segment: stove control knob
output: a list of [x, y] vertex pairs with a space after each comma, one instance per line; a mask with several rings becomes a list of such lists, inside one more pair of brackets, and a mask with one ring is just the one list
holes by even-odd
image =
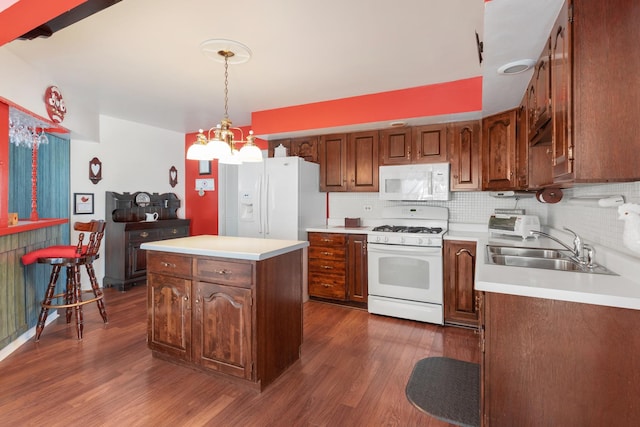
[[418, 244], [421, 245], [423, 244], [423, 240], [422, 238], [418, 238]]
[[380, 236], [375, 236], [375, 238], [376, 242], [380, 242], [381, 239]]
[[403, 244], [405, 243], [405, 238], [403, 237], [400, 238], [400, 243], [404, 243]]
[[385, 243], [389, 241], [389, 239], [386, 235], [384, 238], [384, 241]]

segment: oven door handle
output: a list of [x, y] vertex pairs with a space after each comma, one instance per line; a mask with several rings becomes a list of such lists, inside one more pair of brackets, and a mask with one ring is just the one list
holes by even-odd
[[379, 254], [398, 255], [400, 254], [405, 255], [430, 256], [442, 256], [442, 252], [441, 247], [418, 247], [412, 246], [390, 245], [372, 243], [368, 243], [368, 252], [381, 253]]

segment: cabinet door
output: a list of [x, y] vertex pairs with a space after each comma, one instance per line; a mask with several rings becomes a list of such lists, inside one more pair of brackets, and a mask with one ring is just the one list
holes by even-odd
[[367, 252], [367, 235], [362, 235], [350, 234], [347, 238], [347, 252], [348, 256], [347, 265], [347, 274], [348, 300], [354, 302], [366, 304], [368, 300], [368, 275]]
[[337, 134], [333, 135], [325, 135], [320, 137], [319, 145], [320, 181], [320, 191], [327, 192], [342, 192], [347, 191], [347, 184], [346, 180], [347, 170], [347, 138], [346, 134]]
[[517, 118], [516, 113], [516, 109], [485, 118], [483, 121], [482, 155], [483, 161], [482, 167], [483, 183], [483, 190], [507, 190], [516, 188], [516, 138]]
[[400, 128], [387, 129], [380, 131], [380, 165], [388, 165], [407, 164], [411, 163], [412, 135], [413, 134], [412, 129], [408, 127]]
[[291, 148], [290, 155], [300, 157], [309, 162], [318, 163], [318, 152], [319, 138], [316, 136], [306, 137], [296, 138], [291, 141]]
[[413, 149], [411, 154], [412, 162], [417, 163], [447, 162], [447, 151], [446, 128], [446, 124], [435, 124], [415, 127], [413, 131]]
[[149, 273], [147, 281], [148, 297], [148, 345], [151, 350], [170, 355], [186, 361], [191, 360], [190, 344], [191, 334], [191, 284], [190, 280], [159, 274]]
[[553, 122], [553, 137], [552, 148], [554, 182], [569, 181], [573, 179], [573, 145], [571, 135], [571, 102], [572, 92], [571, 87], [572, 83], [571, 70], [571, 29], [569, 21], [567, 1], [562, 8], [552, 32], [551, 53], [552, 108]]
[[444, 245], [445, 267], [444, 277], [445, 285], [444, 291], [445, 315], [445, 322], [473, 327], [478, 327], [478, 316], [476, 304], [476, 295], [474, 283], [476, 255], [476, 243], [465, 241], [445, 241]]
[[447, 133], [450, 140], [451, 185], [451, 191], [477, 191], [481, 189], [480, 168], [481, 163], [480, 160], [480, 121], [470, 121], [451, 124]]
[[358, 192], [378, 192], [379, 182], [378, 176], [379, 156], [379, 144], [378, 131], [369, 131], [354, 133], [348, 135], [347, 164], [347, 191]]
[[550, 65], [550, 38], [545, 45], [542, 54], [537, 63], [534, 72], [527, 94], [527, 114], [528, 134], [526, 138], [532, 145], [539, 143], [550, 143], [551, 141], [544, 137], [546, 134], [546, 128], [551, 125], [549, 122], [551, 118], [551, 88], [550, 84], [551, 80]]
[[194, 362], [207, 368], [253, 381], [252, 344], [252, 296], [251, 289], [234, 287], [202, 282], [195, 282], [194, 321], [194, 333], [193, 342]]

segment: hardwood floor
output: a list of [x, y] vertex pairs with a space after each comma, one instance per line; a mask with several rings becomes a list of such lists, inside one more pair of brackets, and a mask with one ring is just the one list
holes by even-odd
[[110, 323], [104, 326], [95, 305], [85, 305], [84, 341], [76, 341], [74, 324], [66, 325], [62, 316], [44, 329], [39, 343], [29, 341], [0, 363], [0, 419], [3, 425], [28, 426], [43, 425], [126, 426], [449, 426], [417, 410], [405, 397], [405, 386], [415, 363], [424, 357], [444, 355], [467, 361], [479, 362], [478, 339], [474, 331], [372, 315], [362, 310], [317, 302], [306, 302], [304, 309], [304, 340], [300, 360], [261, 393], [215, 377], [153, 358], [146, 346], [146, 288], [143, 284], [123, 294], [111, 288], [104, 290]]

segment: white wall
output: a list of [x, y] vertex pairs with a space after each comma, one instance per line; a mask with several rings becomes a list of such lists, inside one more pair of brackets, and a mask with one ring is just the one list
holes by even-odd
[[[184, 160], [184, 134], [105, 116], [101, 116], [99, 121], [100, 125], [100, 142], [71, 139], [71, 224], [76, 221], [86, 222], [91, 219], [105, 219], [105, 191], [126, 192], [146, 191], [153, 193], [175, 193], [183, 204], [178, 213], [179, 217], [184, 218], [184, 183], [185, 179]], [[73, 215], [73, 193], [94, 193], [94, 215]], [[94, 185], [89, 179], [89, 163], [94, 156], [102, 162], [102, 180]], [[94, 265], [97, 278], [101, 284], [104, 276], [104, 249]], [[178, 171], [178, 183], [174, 189], [169, 185], [169, 169], [174, 165]], [[78, 233], [72, 233], [71, 241], [75, 241]], [[87, 287], [88, 281], [83, 278], [83, 286]]]

